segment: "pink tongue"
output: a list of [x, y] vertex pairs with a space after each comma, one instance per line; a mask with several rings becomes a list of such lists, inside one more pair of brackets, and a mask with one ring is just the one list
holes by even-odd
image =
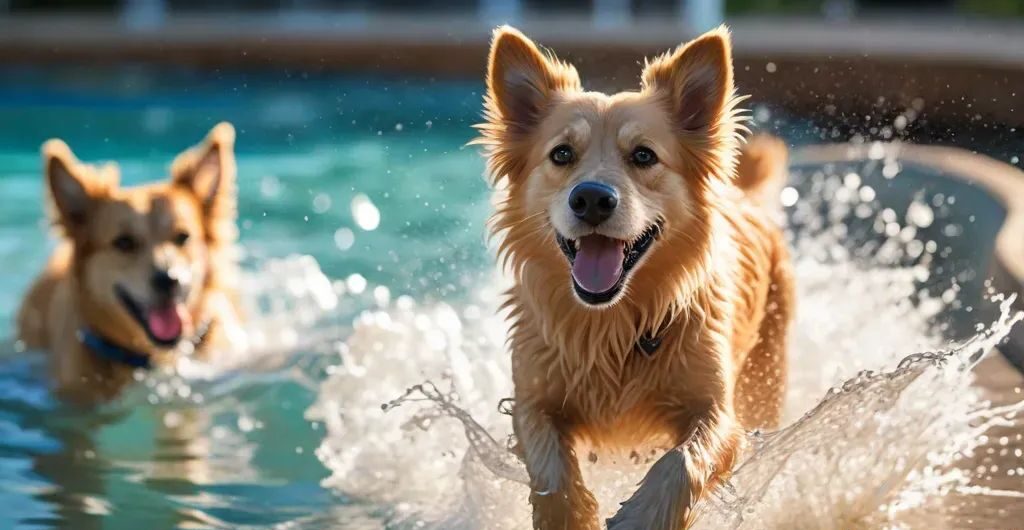
[[178, 338], [182, 332], [182, 321], [175, 304], [170, 304], [165, 307], [150, 309], [147, 318], [147, 324], [152, 335], [157, 339], [164, 341], [172, 341]]
[[626, 244], [622, 241], [598, 235], [591, 235], [580, 238], [580, 248], [577, 253], [572, 268], [572, 275], [581, 288], [591, 293], [597, 294], [606, 292], [616, 285], [623, 272], [624, 246]]

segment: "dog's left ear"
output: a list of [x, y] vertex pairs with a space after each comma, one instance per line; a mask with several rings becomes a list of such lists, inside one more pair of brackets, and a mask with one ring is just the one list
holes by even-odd
[[[236, 166], [234, 150], [235, 131], [231, 123], [223, 122], [215, 126], [201, 143], [180, 154], [174, 161], [171, 168], [171, 178], [174, 185], [185, 188], [195, 196], [203, 207], [204, 214], [207, 220], [214, 223], [234, 223], [237, 208], [236, 187]], [[209, 226], [217, 231], [217, 226]]]
[[644, 91], [663, 92], [672, 107], [675, 125], [685, 131], [697, 131], [713, 126], [727, 114], [727, 108], [734, 92], [730, 37], [728, 29], [723, 25], [676, 49], [649, 62], [642, 73], [642, 84]]

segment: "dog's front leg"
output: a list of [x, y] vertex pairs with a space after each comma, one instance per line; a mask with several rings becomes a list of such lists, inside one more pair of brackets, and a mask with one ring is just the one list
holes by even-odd
[[743, 432], [730, 412], [711, 410], [685, 421], [683, 442], [663, 455], [648, 471], [637, 490], [620, 508], [616, 515], [607, 521], [608, 530], [679, 530], [688, 527], [692, 522], [692, 507], [707, 488], [724, 479], [731, 469], [742, 442]]
[[527, 402], [517, 402], [514, 411], [514, 431], [531, 480], [530, 502], [533, 508], [533, 525], [536, 530], [597, 530], [599, 526], [597, 518], [597, 503], [593, 496], [584, 486], [578, 462], [568, 434], [549, 414]]

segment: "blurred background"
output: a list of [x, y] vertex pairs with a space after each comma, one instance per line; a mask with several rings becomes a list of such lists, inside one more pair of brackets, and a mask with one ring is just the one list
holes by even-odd
[[[494, 264], [484, 236], [490, 201], [478, 150], [466, 146], [480, 117], [486, 52], [492, 28], [509, 22], [576, 65], [589, 89], [618, 90], [637, 87], [643, 57], [663, 52], [725, 21], [733, 30], [738, 91], [748, 95], [753, 129], [774, 132], [793, 146], [828, 144], [870, 148], [879, 141], [945, 145], [984, 155], [1006, 166], [1021, 167], [1024, 150], [1024, 0], [224, 0], [0, 0], [0, 340], [10, 340], [18, 300], [54, 245], [45, 218], [38, 148], [47, 138], [62, 137], [83, 161], [117, 160], [125, 185], [165, 178], [173, 155], [200, 140], [216, 122], [228, 120], [238, 129], [241, 246], [248, 296], [259, 317], [252, 326], [288, 357], [269, 368], [248, 367], [258, 375], [201, 384], [174, 379], [148, 383], [138, 396], [95, 415], [66, 410], [48, 395], [38, 359], [6, 355], [0, 369], [0, 528], [271, 528], [408, 528], [391, 521], [393, 506], [361, 502], [360, 496], [336, 485], [346, 480], [324, 441], [333, 409], [313, 406], [332, 397], [320, 387], [345, 353], [353, 320], [391, 304], [452, 304], [468, 329], [492, 312]], [[814, 159], [794, 172], [806, 186], [799, 193], [828, 201], [846, 194], [871, 205], [863, 239], [908, 234], [921, 248], [898, 264], [919, 266], [926, 251], [940, 274], [914, 280], [909, 293], [927, 283], [945, 290], [953, 279], [979, 298], [991, 267], [996, 234], [1006, 215], [1005, 205], [970, 184], [948, 184], [923, 153], [914, 166], [872, 155], [867, 166], [842, 166], [829, 185], [819, 186], [823, 163]], [[407, 343], [384, 333], [371, 351], [412, 350], [450, 332], [477, 349], [502, 330], [458, 335], [449, 322], [422, 317]], [[394, 369], [405, 373], [370, 394], [371, 411], [421, 376], [399, 356]], [[927, 223], [908, 233], [910, 204], [924, 204]], [[908, 295], [882, 307], [866, 306], [864, 320], [913, 296]], [[354, 437], [380, 445], [367, 426]], [[962, 314], [974, 305], [943, 300]], [[878, 247], [864, 244], [859, 257], [873, 256]], [[504, 360], [500, 345], [487, 354]], [[1016, 373], [1002, 385], [1020, 384]]]
[[[386, 271], [363, 253], [337, 253], [337, 245], [378, 245], [381, 256], [398, 248], [378, 232], [360, 233], [349, 212], [351, 198], [361, 193], [382, 209], [416, 215], [407, 199], [417, 193], [388, 194], [393, 178], [424, 194], [443, 184], [467, 190], [457, 208], [423, 207], [437, 226], [462, 227], [476, 238], [485, 204], [479, 159], [461, 146], [473, 136], [470, 125], [478, 121], [485, 53], [491, 29], [499, 23], [513, 23], [578, 66], [588, 88], [603, 90], [636, 87], [642, 57], [656, 54], [724, 21], [733, 28], [739, 93], [750, 94], [755, 127], [778, 132], [793, 144], [879, 140], [958, 145], [1014, 165], [1021, 165], [1024, 58], [1024, 0], [615, 0], [293, 1], [104, 0], [0, 0], [0, 156], [4, 156], [3, 184], [25, 199], [3, 213], [5, 231], [39, 214], [35, 150], [48, 137], [61, 136], [85, 159], [124, 159], [126, 179], [154, 177], [173, 153], [196, 140], [218, 119], [238, 125], [243, 179], [243, 235], [252, 234], [254, 253], [282, 253], [272, 240], [300, 222], [304, 232], [281, 240], [283, 247], [313, 252], [330, 274], [357, 272], [389, 284], [410, 276], [445, 278], [443, 258], [486, 259], [439, 246], [424, 249], [416, 230], [432, 230], [413, 218], [394, 226], [411, 252]], [[38, 246], [16, 236], [0, 246], [0, 272], [12, 273], [14, 288], [0, 294], [0, 317], [6, 317], [27, 278], [15, 273], [11, 256], [40, 256]]]

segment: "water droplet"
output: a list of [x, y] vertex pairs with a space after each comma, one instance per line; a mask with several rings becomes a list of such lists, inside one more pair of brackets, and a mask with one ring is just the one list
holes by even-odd
[[319, 193], [314, 197], [312, 205], [313, 207], [313, 211], [318, 214], [322, 214], [326, 212], [331, 206], [332, 202], [329, 196], [324, 193]]
[[380, 225], [380, 212], [370, 199], [365, 194], [358, 194], [352, 199], [351, 206], [351, 213], [357, 224], [360, 228], [366, 231], [373, 231]]
[[781, 204], [785, 207], [790, 207], [796, 204], [799, 199], [799, 192], [793, 187], [788, 186], [783, 188], [780, 194], [780, 200]]
[[262, 177], [260, 184], [260, 191], [262, 196], [266, 198], [273, 198], [280, 194], [281, 190], [281, 184], [277, 177], [270, 175]]
[[363, 293], [367, 286], [367, 280], [362, 275], [355, 273], [346, 278], [346, 286], [349, 292], [357, 295]]
[[334, 236], [334, 240], [336, 247], [340, 250], [344, 251], [348, 250], [353, 246], [355, 237], [353, 231], [345, 226], [335, 231]]

